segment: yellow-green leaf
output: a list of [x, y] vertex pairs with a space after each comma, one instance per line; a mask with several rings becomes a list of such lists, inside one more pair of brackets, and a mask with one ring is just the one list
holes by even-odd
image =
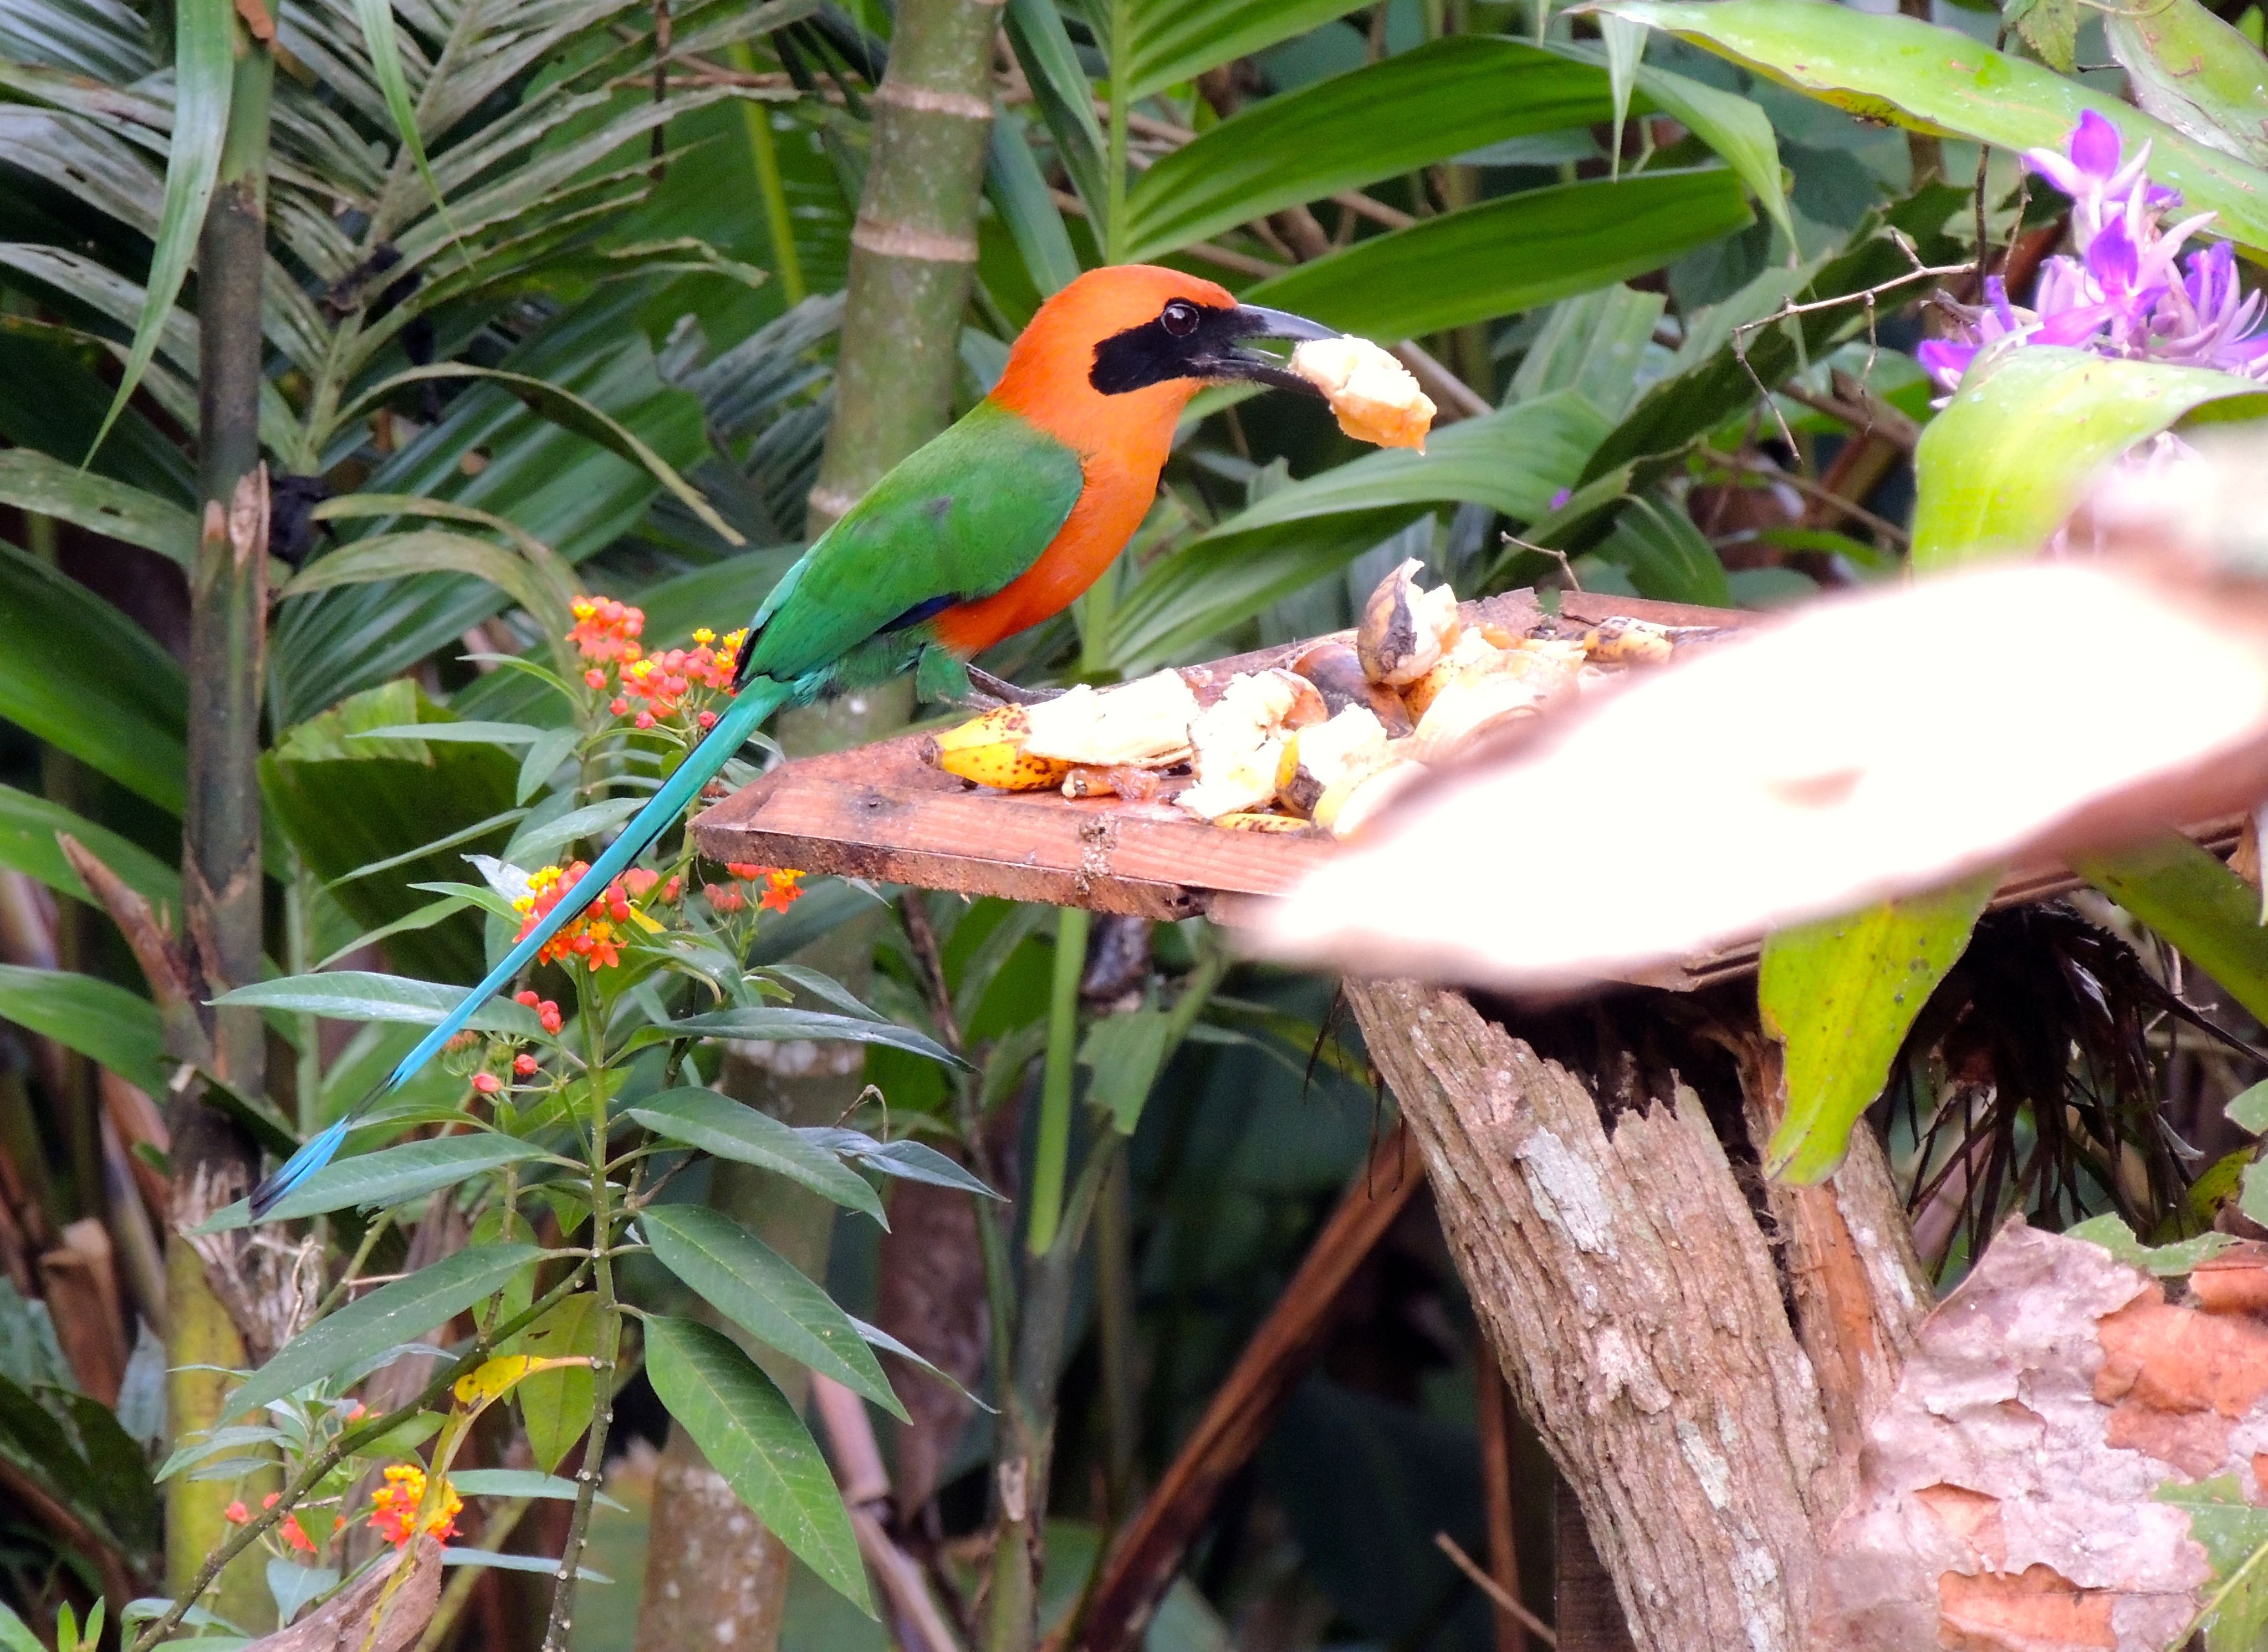
[[1921, 1007], [1962, 951], [1998, 879], [1990, 872], [1940, 892], [1878, 904], [1857, 914], [1785, 930], [1767, 941], [1759, 974], [1759, 1002], [1766, 1030], [1785, 1044], [1786, 1115], [1765, 1152], [1765, 1169], [1771, 1176], [1799, 1184], [1816, 1183], [1832, 1173], [1844, 1158], [1852, 1129], [1884, 1086], [1889, 1067]]

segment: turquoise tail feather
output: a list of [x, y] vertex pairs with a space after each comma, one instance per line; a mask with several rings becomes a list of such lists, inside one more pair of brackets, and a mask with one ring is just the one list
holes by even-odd
[[505, 988], [560, 930], [575, 918], [667, 828], [735, 754], [770, 712], [791, 698], [792, 688], [768, 679], [756, 677], [745, 685], [712, 730], [686, 758], [561, 902], [467, 994], [456, 1008], [408, 1053], [382, 1083], [330, 1126], [309, 1140], [251, 1193], [248, 1203], [254, 1221], [331, 1160], [354, 1121], [422, 1069], [489, 999]]

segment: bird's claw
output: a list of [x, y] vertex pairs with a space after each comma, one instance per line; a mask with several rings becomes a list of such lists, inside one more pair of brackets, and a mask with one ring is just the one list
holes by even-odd
[[974, 666], [969, 666], [968, 673], [978, 709], [988, 710], [1003, 704], [1027, 705], [1037, 704], [1058, 697], [1064, 691], [1059, 689], [1025, 689]]

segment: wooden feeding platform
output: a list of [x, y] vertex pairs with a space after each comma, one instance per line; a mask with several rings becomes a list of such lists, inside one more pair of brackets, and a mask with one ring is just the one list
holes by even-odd
[[[1203, 915], [1230, 926], [1250, 922], [1262, 904], [1285, 893], [1338, 848], [1324, 832], [1237, 832], [1206, 824], [1164, 802], [1065, 797], [1057, 791], [998, 792], [976, 786], [922, 762], [919, 734], [786, 762], [698, 816], [691, 827], [699, 852], [715, 860], [796, 867], [807, 872], [1169, 920]], [[1557, 625], [1571, 631], [1622, 616], [1668, 626], [1738, 630], [1757, 615], [1621, 596], [1564, 593]], [[1690, 991], [1753, 971], [1759, 944], [1749, 942], [1627, 977], [1638, 984]], [[1280, 666], [1313, 644], [1312, 638], [1181, 668], [1203, 699], [1237, 675]], [[1464, 620], [1528, 634], [1546, 622], [1534, 592], [1521, 589], [1461, 606]], [[2013, 873], [1994, 899], [1995, 907], [2043, 901], [2077, 888], [2080, 881], [2063, 867], [2040, 866]], [[2201, 844], [2224, 857], [2235, 845], [2242, 822], [2233, 818], [2191, 830]]]

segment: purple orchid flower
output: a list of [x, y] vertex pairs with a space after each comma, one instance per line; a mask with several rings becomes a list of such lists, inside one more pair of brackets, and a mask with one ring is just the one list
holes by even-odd
[[2165, 226], [2161, 218], [2182, 203], [2180, 192], [2148, 181], [2148, 144], [2128, 160], [2116, 126], [2098, 111], [2086, 111], [2061, 152], [2043, 148], [2024, 151], [2025, 165], [2072, 199], [2072, 235], [2078, 254], [2051, 257], [2041, 266], [2031, 307], [2014, 306], [1996, 278], [1987, 282], [1984, 305], [1956, 307], [1958, 335], [1923, 344], [1916, 354], [1924, 369], [1949, 395], [1981, 350], [2006, 340], [2084, 348], [2105, 356], [2197, 366], [2268, 380], [2268, 335], [2261, 332], [2263, 297], [2243, 292], [2230, 246], [2225, 240], [2182, 256], [2184, 244], [2215, 217], [2205, 211]]

